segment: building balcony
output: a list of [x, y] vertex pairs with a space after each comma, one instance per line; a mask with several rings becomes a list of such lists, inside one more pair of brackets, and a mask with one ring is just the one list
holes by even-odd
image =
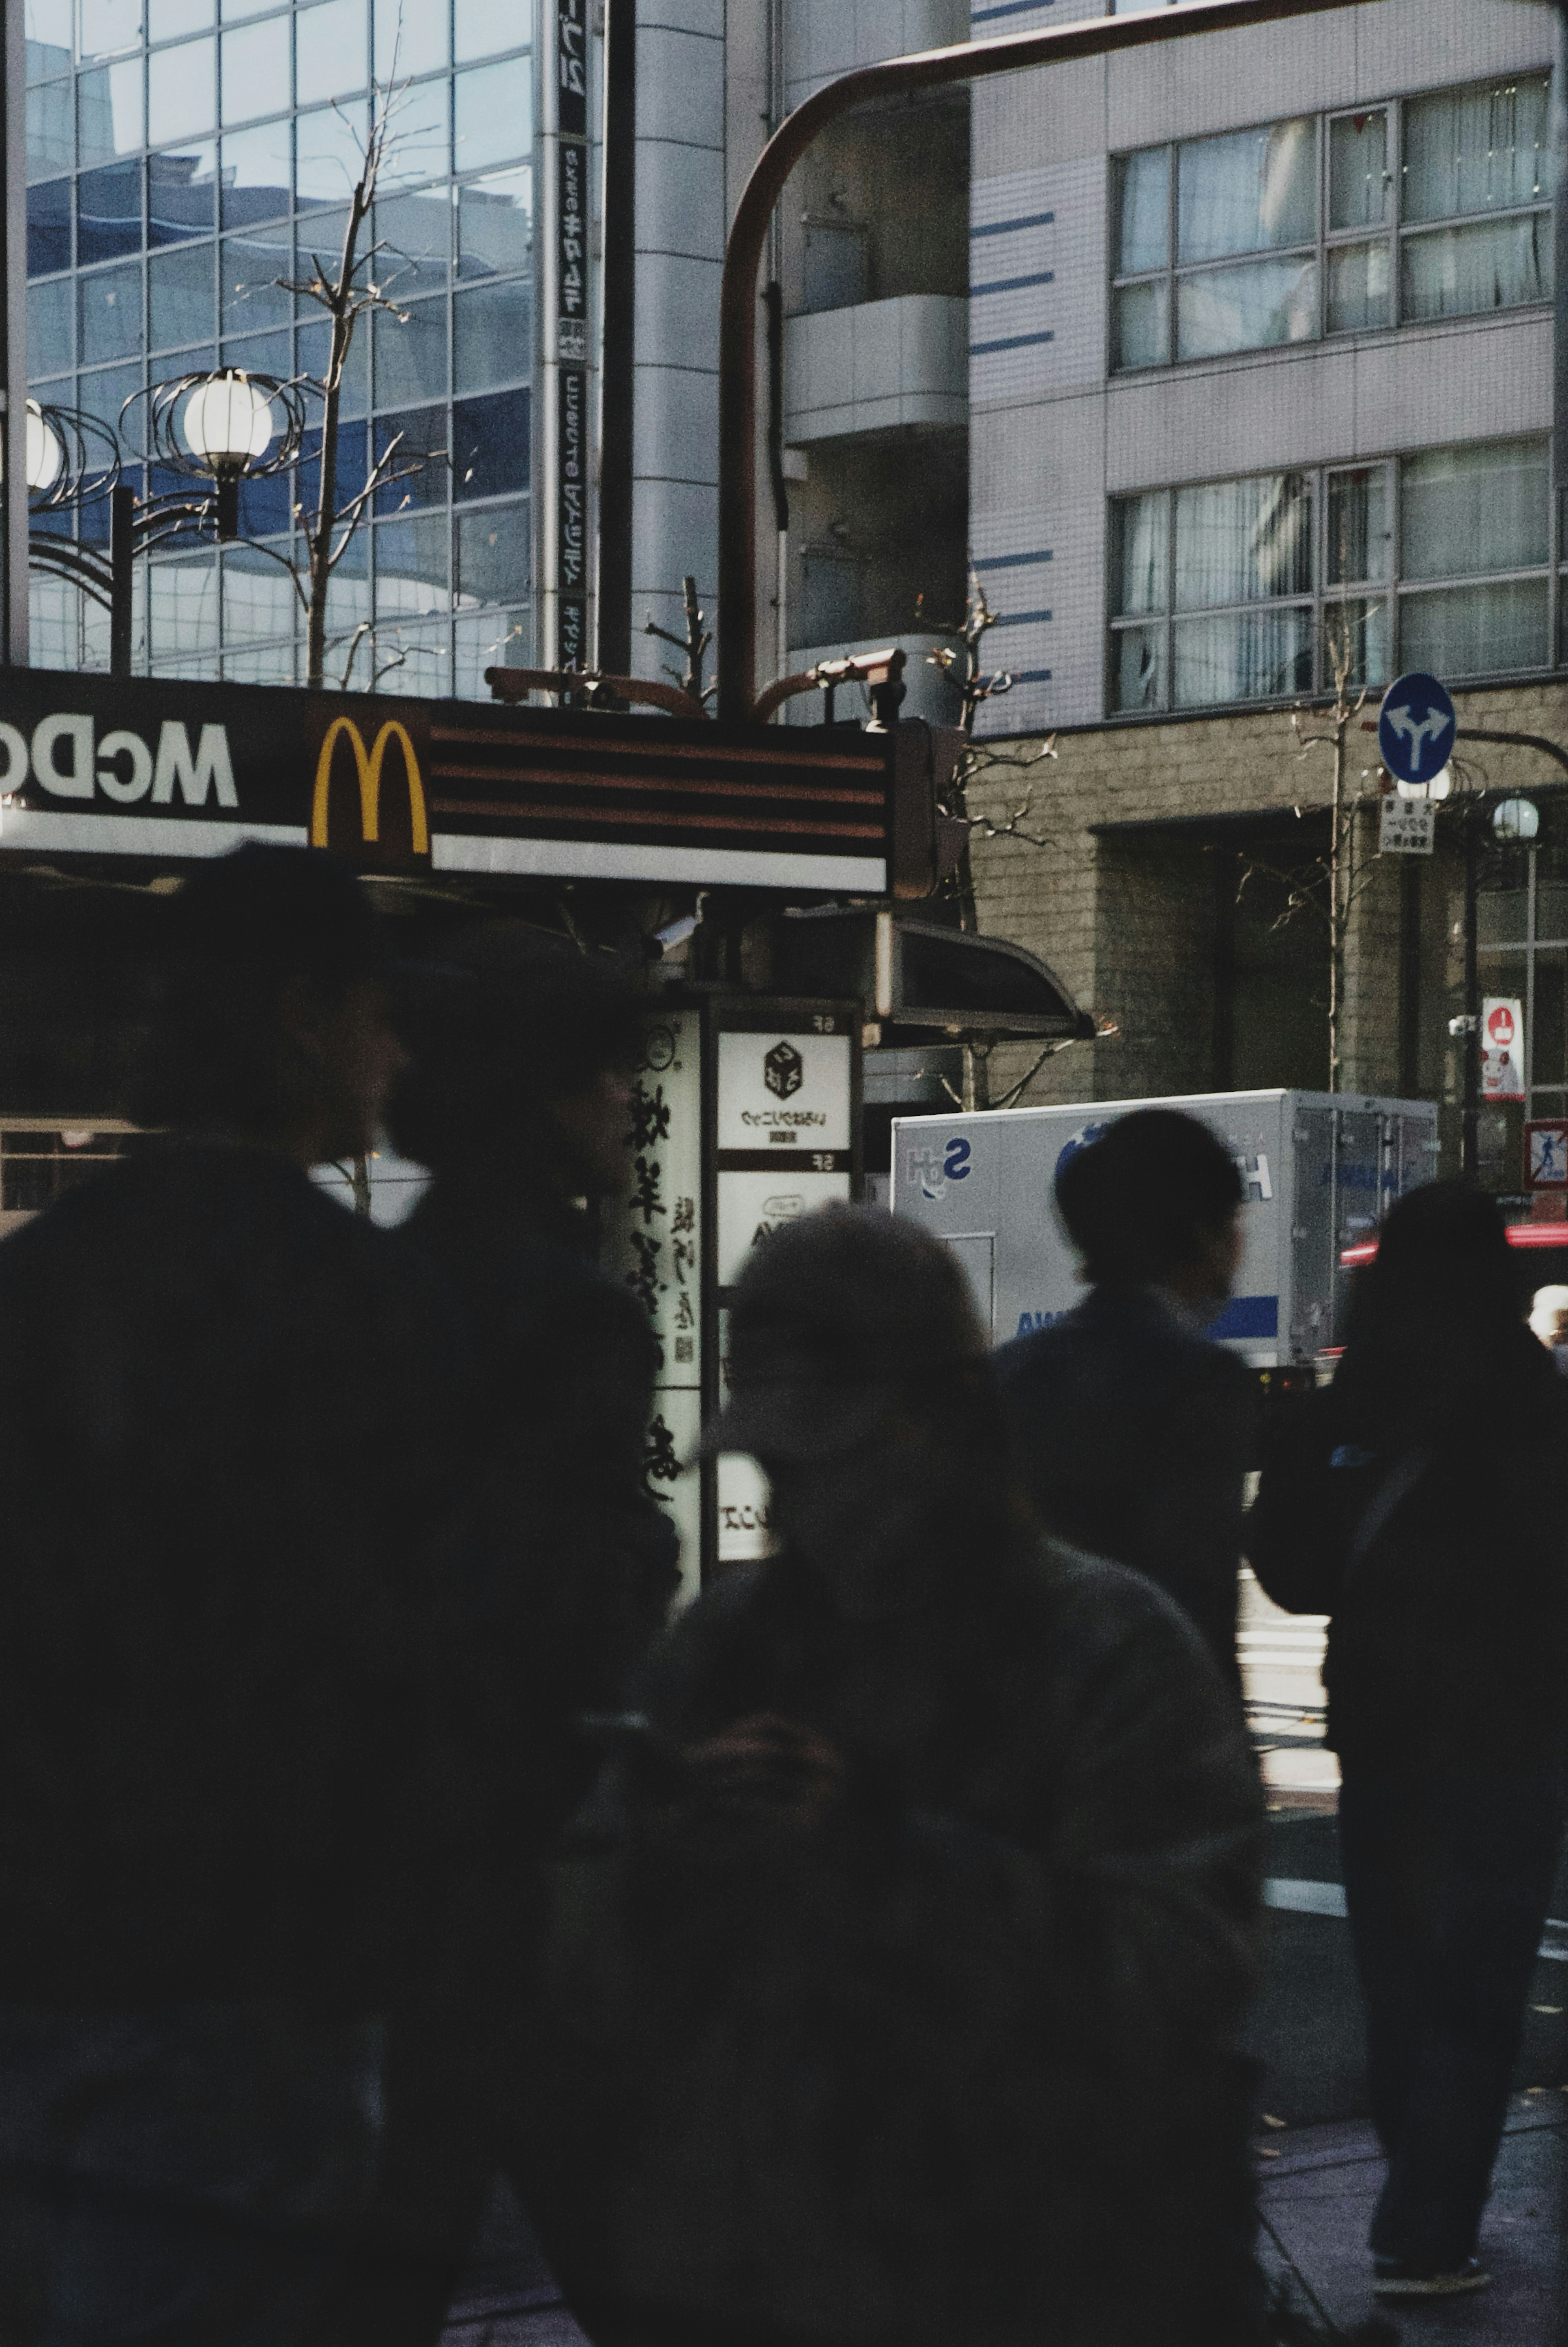
[[935, 294], [911, 294], [794, 317], [785, 323], [785, 439], [795, 446], [908, 426], [964, 426], [968, 422], [968, 305], [965, 298]]
[[785, 68], [787, 104], [792, 108], [818, 86], [856, 66], [964, 42], [969, 38], [969, 0], [788, 0], [785, 15]]

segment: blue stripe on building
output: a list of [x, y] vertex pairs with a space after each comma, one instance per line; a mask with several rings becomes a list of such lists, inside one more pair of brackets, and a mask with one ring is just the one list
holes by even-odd
[[972, 225], [969, 232], [971, 239], [998, 235], [1054, 223], [1054, 210], [1049, 210], [1039, 214], [1020, 217], [993, 223]]
[[970, 9], [970, 25], [1024, 13], [1032, 8], [1046, 7], [1053, 5], [1053, 0], [1003, 0], [1003, 5], [993, 5], [981, 9]]
[[985, 295], [992, 295], [1054, 282], [1054, 271], [1046, 271], [972, 285], [970, 289], [971, 299]]
[[998, 619], [995, 624], [999, 627], [1014, 627], [1030, 623], [1043, 623], [1051, 621], [1052, 614], [1049, 609], [1010, 614]]
[[1053, 330], [1009, 337], [973, 343], [969, 347], [970, 357], [1050, 343], [1055, 339]]
[[1014, 686], [1034, 682], [1051, 682], [1052, 671], [1048, 668], [1026, 671], [1009, 671]]
[[1044, 563], [1053, 559], [1053, 549], [1043, 549], [980, 559], [972, 562], [971, 568], [979, 572]]

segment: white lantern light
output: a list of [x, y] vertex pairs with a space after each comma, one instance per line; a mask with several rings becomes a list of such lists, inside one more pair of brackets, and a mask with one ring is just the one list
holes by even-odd
[[1501, 841], [1510, 843], [1527, 843], [1536, 838], [1540, 828], [1540, 813], [1534, 803], [1524, 797], [1511, 797], [1500, 803], [1493, 811], [1491, 820], [1494, 835]]
[[65, 450], [58, 434], [45, 417], [37, 402], [31, 399], [26, 402], [25, 458], [26, 487], [31, 493], [46, 493], [57, 483], [65, 466]]
[[[65, 466], [66, 452], [57, 432], [44, 415], [37, 401], [28, 398], [26, 407], [25, 439], [25, 473], [27, 490], [33, 494], [46, 493], [56, 484]], [[4, 441], [0, 439], [0, 477], [3, 477]]]
[[231, 371], [199, 384], [188, 399], [181, 420], [181, 433], [190, 455], [216, 474], [239, 473], [265, 454], [277, 426], [272, 401], [243, 372]]

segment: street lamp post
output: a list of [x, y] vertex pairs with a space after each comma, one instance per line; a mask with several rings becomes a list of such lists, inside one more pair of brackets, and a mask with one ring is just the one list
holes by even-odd
[[[200, 491], [162, 493], [142, 497], [124, 479], [120, 439], [106, 424], [76, 411], [28, 402], [26, 437], [27, 487], [31, 516], [78, 508], [107, 498], [109, 509], [108, 556], [44, 528], [29, 534], [29, 562], [68, 580], [109, 612], [111, 675], [131, 673], [135, 557], [182, 536], [231, 541], [237, 537], [240, 481], [274, 474], [295, 461], [302, 436], [305, 407], [298, 385], [231, 369], [217, 374], [190, 374], [132, 395], [120, 411], [119, 427], [144, 399], [147, 404], [146, 447], [137, 460], [204, 483]], [[93, 442], [105, 443], [107, 457], [94, 462]]]

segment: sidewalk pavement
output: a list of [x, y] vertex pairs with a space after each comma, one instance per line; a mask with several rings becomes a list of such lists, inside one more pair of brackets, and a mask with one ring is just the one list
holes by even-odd
[[[1489, 2291], [1452, 2301], [1376, 2308], [1366, 2232], [1382, 2176], [1382, 2163], [1369, 2126], [1341, 2121], [1278, 2132], [1258, 2162], [1262, 2219], [1260, 2255], [1268, 2273], [1289, 2277], [1296, 2292], [1348, 2331], [1378, 2310], [1393, 2315], [1404, 2347], [1562, 2347], [1560, 2325], [1568, 2272], [1563, 2221], [1568, 2203], [1568, 2092], [1543, 2089], [1513, 2096], [1481, 2238], [1480, 2254], [1494, 2278]], [[589, 2347], [584, 2335], [566, 2311], [510, 2195], [500, 2189], [493, 2199], [443, 2338], [442, 2347]]]
[[1348, 2330], [1377, 2311], [1393, 2317], [1405, 2347], [1450, 2342], [1483, 2347], [1559, 2347], [1563, 2289], [1568, 2280], [1563, 2223], [1568, 2197], [1568, 2095], [1557, 2088], [1513, 2096], [1478, 2253], [1494, 2279], [1488, 2291], [1450, 2301], [1379, 2305], [1373, 2300], [1367, 2230], [1384, 2170], [1370, 2126], [1337, 2122], [1281, 2132], [1265, 2147], [1278, 2156], [1259, 2162], [1263, 2260], [1272, 2272], [1285, 2271], [1336, 2322]]

